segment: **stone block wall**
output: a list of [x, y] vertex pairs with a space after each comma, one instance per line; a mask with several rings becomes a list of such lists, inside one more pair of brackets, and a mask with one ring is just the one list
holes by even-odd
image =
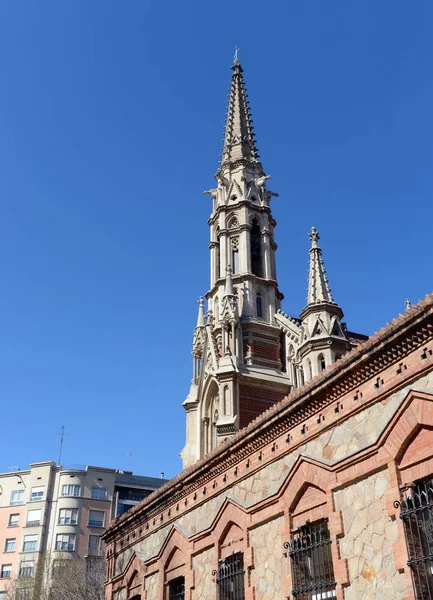
[[[326, 518], [330, 532], [337, 600], [414, 600], [403, 529], [394, 501], [401, 498], [401, 486], [433, 473], [433, 358], [420, 360], [420, 350], [416, 349], [403, 363], [398, 361], [382, 368], [380, 376], [370, 376], [335, 399], [329, 387], [325, 389], [322, 401], [313, 412], [313, 398], [308, 398], [303, 420], [280, 419], [272, 433], [266, 423], [241, 445], [235, 446], [236, 438], [215, 460], [199, 466], [197, 477], [192, 471], [180, 483], [175, 481], [161, 501], [149, 499], [118, 521], [107, 541], [109, 570], [106, 600], [130, 600], [129, 582], [136, 571], [142, 583], [141, 600], [166, 600], [169, 577], [185, 576], [185, 600], [215, 600], [217, 593], [214, 573], [219, 563], [232, 553], [243, 552], [245, 573], [245, 600], [284, 600], [292, 597], [291, 569], [284, 545], [294, 531], [309, 519]], [[167, 567], [175, 552], [175, 566]]]
[[339, 542], [341, 557], [348, 560], [349, 578], [350, 584], [345, 590], [345, 600], [368, 600], [375, 597], [385, 600], [401, 600], [407, 596], [407, 585], [405, 576], [397, 571], [394, 560], [393, 545], [398, 539], [398, 530], [396, 521], [387, 514], [385, 494], [390, 487], [390, 479], [388, 470], [384, 469], [336, 492], [334, 496], [336, 509], [342, 512], [344, 535]]

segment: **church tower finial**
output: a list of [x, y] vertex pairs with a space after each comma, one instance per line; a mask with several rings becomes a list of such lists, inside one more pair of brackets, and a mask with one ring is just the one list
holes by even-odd
[[311, 242], [309, 276], [308, 282], [307, 305], [314, 304], [321, 302], [325, 302], [334, 303], [325, 268], [322, 256], [322, 252], [318, 244], [320, 237], [316, 228], [312, 227], [309, 236]]
[[203, 297], [200, 297], [198, 302], [199, 304], [198, 315], [196, 328], [203, 327], [205, 326], [205, 318], [204, 305], [204, 301]]
[[225, 290], [224, 297], [229, 296], [233, 296], [233, 289], [232, 274], [232, 270], [230, 265], [227, 265], [226, 269]]

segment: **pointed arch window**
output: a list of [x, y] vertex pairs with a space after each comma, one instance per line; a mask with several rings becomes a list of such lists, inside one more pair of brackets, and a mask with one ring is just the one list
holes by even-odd
[[251, 269], [253, 274], [259, 277], [262, 277], [262, 266], [261, 243], [261, 233], [259, 223], [257, 219], [252, 220], [252, 225], [250, 235], [251, 262]]
[[215, 249], [216, 257], [215, 264], [216, 262], [216, 279], [218, 279], [221, 277], [221, 273], [220, 246], [220, 229], [218, 226], [216, 229], [216, 236], [217, 244]]
[[318, 359], [318, 369], [320, 373], [326, 369], [326, 362], [323, 354], [319, 354]]
[[307, 359], [307, 368], [308, 380], [311, 380], [313, 375], [312, 374], [312, 367], [311, 360], [309, 359]]
[[231, 239], [231, 249], [232, 269], [232, 273], [234, 274], [239, 273], [239, 238], [236, 237]]
[[263, 317], [263, 313], [262, 298], [260, 293], [257, 293], [256, 298], [256, 315], [258, 318], [262, 318]]

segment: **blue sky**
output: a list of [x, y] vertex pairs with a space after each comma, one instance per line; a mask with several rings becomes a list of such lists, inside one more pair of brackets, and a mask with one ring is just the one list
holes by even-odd
[[273, 201], [276, 229], [278, 276], [286, 313], [297, 315], [305, 302], [309, 244], [307, 234], [312, 225], [318, 227], [331, 286], [350, 329], [371, 334], [403, 311], [406, 296], [415, 302], [433, 290], [432, 198], [433, 194], [433, 37], [433, 4], [428, 0], [344, 0], [218, 1], [156, 2], [152, 0], [75, 0], [71, 2], [22, 0], [0, 4], [0, 182], [1, 320], [0, 381], [3, 410], [0, 444], [0, 470], [57, 457], [60, 425], [67, 426], [63, 461], [129, 469], [139, 474], [172, 476], [181, 468], [178, 453], [184, 444], [184, 413], [181, 404], [187, 394], [191, 375], [190, 349], [199, 296], [208, 289], [208, 197], [201, 192], [211, 187], [218, 163], [233, 47], [239, 45], [263, 165], [280, 197]]

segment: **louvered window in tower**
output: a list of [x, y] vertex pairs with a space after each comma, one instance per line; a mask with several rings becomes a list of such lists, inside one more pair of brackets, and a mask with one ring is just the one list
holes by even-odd
[[245, 600], [244, 579], [243, 553], [236, 553], [226, 559], [220, 563], [217, 573], [213, 573], [218, 576], [216, 580], [218, 592], [217, 599], [220, 600]]
[[232, 273], [237, 274], [235, 273], [239, 273], [239, 239], [237, 238], [232, 238], [231, 243], [231, 248], [232, 252], [231, 256], [232, 262]]
[[262, 267], [261, 244], [261, 235], [260, 228], [259, 224], [257, 220], [253, 220], [250, 235], [251, 257], [251, 269], [253, 274], [259, 277], [263, 276], [262, 275]]
[[430, 476], [428, 479], [417, 482], [414, 487], [407, 491], [405, 497], [401, 502], [395, 502], [395, 507], [401, 507], [400, 517], [403, 521], [407, 550], [409, 559], [407, 563], [411, 570], [414, 591], [416, 600], [433, 600], [433, 480]]
[[260, 294], [257, 294], [256, 299], [256, 315], [258, 318], [262, 318], [263, 316], [262, 302], [262, 298]]
[[336, 585], [333, 568], [331, 548], [331, 541], [326, 520], [321, 520], [304, 526], [292, 534], [290, 542], [285, 544], [291, 561], [292, 581], [292, 595], [297, 600], [322, 600], [336, 598]]

